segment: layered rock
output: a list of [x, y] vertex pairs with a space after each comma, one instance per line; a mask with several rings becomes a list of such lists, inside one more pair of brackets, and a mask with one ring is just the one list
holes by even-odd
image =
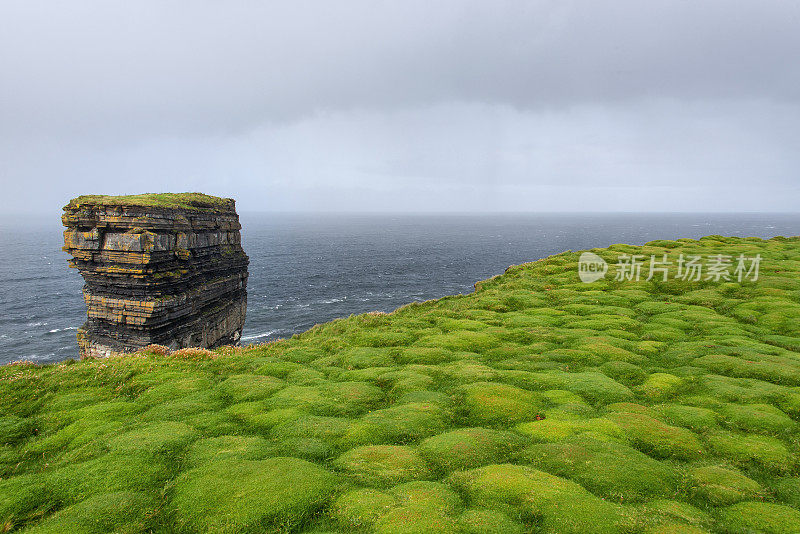
[[245, 318], [248, 257], [241, 248], [240, 226], [234, 200], [194, 194], [139, 195], [126, 197], [87, 196], [74, 198], [63, 210], [65, 250], [71, 255], [70, 266], [78, 269], [86, 282], [83, 292], [88, 311], [88, 321], [77, 331], [81, 356], [103, 357], [115, 352], [131, 352], [150, 344], [166, 345], [171, 348], [198, 347], [209, 348], [239, 342]]

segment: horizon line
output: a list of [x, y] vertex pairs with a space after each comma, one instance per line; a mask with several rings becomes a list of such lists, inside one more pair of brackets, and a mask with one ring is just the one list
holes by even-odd
[[[800, 216], [800, 210], [796, 211], [720, 210], [709, 211], [687, 210], [663, 211], [659, 210], [647, 211], [624, 210], [592, 211], [568, 210], [514, 211], [508, 210], [463, 211], [451, 210], [434, 211], [430, 210], [389, 210], [385, 211], [375, 210], [263, 210], [237, 209], [237, 214], [302, 215], [385, 215], [389, 216], [406, 215], [448, 215], [461, 216], [465, 215], [476, 216], [509, 215], [779, 215]], [[0, 213], [0, 218], [5, 218], [23, 216], [48, 216], [54, 213], [60, 214], [62, 209], [50, 211], [12, 211], [6, 210]]]

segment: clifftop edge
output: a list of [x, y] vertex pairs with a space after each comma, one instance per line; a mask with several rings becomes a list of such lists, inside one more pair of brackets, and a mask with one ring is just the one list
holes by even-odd
[[131, 195], [82, 195], [71, 200], [63, 209], [68, 210], [75, 210], [84, 207], [107, 206], [115, 206], [148, 207], [197, 211], [230, 212], [235, 211], [235, 201], [230, 198], [224, 198], [193, 192], [184, 193], [151, 193]]

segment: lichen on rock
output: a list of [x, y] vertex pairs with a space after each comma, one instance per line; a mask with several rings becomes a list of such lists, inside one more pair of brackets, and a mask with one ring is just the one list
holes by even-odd
[[248, 258], [241, 247], [240, 226], [234, 200], [193, 193], [120, 196], [84, 196], [71, 200], [64, 210], [62, 221], [65, 226], [63, 249], [71, 255], [70, 266], [77, 268], [86, 281], [83, 292], [88, 311], [87, 322], [77, 331], [81, 357], [101, 357], [120, 352], [132, 352], [151, 344], [163, 345], [173, 349], [192, 347], [209, 348], [239, 342], [245, 318]]

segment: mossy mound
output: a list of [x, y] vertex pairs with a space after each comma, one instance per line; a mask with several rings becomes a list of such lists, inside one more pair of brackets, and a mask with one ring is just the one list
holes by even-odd
[[344, 528], [356, 530], [365, 530], [374, 526], [378, 519], [384, 516], [396, 506], [397, 499], [392, 495], [376, 489], [368, 488], [360, 488], [343, 493], [333, 504], [331, 514]]
[[419, 481], [407, 483], [394, 487], [390, 492], [397, 499], [397, 505], [375, 523], [375, 532], [382, 533], [415, 533], [438, 532], [458, 534], [460, 530], [458, 521], [454, 516], [456, 512], [462, 508], [461, 500], [455, 492], [442, 483]]
[[276, 392], [283, 388], [286, 384], [281, 380], [273, 377], [249, 374], [237, 374], [229, 377], [223, 381], [218, 386], [219, 392], [234, 403], [266, 399]]
[[778, 478], [771, 481], [770, 487], [779, 500], [796, 508], [800, 508], [800, 477], [787, 477], [783, 478]]
[[109, 532], [138, 532], [144, 530], [148, 517], [156, 512], [157, 506], [145, 493], [123, 492], [101, 494], [90, 497], [77, 504], [69, 506], [58, 511], [43, 521], [26, 531], [37, 534], [101, 534]]
[[272, 395], [268, 401], [268, 406], [275, 408], [286, 408], [290, 407], [308, 411], [318, 415], [351, 416], [358, 415], [376, 406], [383, 400], [384, 394], [380, 389], [373, 385], [362, 382], [343, 382], [339, 383], [326, 383], [314, 386], [289, 386]]
[[428, 438], [422, 441], [419, 446], [420, 453], [444, 473], [477, 467], [487, 464], [504, 462], [508, 459], [512, 451], [521, 447], [525, 441], [514, 433], [481, 428], [466, 428], [452, 431]]
[[484, 509], [471, 509], [464, 512], [458, 520], [465, 534], [523, 534], [526, 530], [524, 524], [499, 511]]
[[749, 432], [772, 434], [789, 433], [797, 425], [794, 421], [778, 408], [767, 404], [728, 404], [721, 406], [718, 410], [724, 421], [733, 427]]
[[550, 442], [558, 442], [575, 435], [588, 434], [605, 439], [625, 440], [625, 434], [621, 427], [607, 418], [584, 418], [568, 416], [564, 417], [550, 417], [531, 422], [519, 424], [516, 429], [519, 433], [529, 436], [535, 441]]
[[463, 532], [457, 516], [464, 506], [457, 494], [445, 484], [426, 481], [416, 481], [400, 484], [388, 490], [361, 489], [347, 492], [336, 501], [332, 508], [332, 514], [343, 528], [352, 531], [372, 531], [384, 533], [404, 533], [449, 532], [456, 534]]
[[147, 453], [169, 455], [177, 455], [189, 443], [198, 437], [196, 431], [186, 424], [172, 421], [166, 421], [147, 424], [118, 435], [108, 441], [108, 446], [112, 452], [131, 453]]
[[354, 448], [341, 455], [334, 463], [337, 468], [361, 483], [369, 486], [384, 487], [393, 485], [403, 482], [431, 478], [432, 472], [425, 459], [412, 448], [403, 446], [391, 445], [373, 445]]
[[620, 254], [762, 256], [762, 277], [757, 281], [579, 281], [576, 251], [509, 268], [503, 275], [476, 284], [475, 293], [411, 304], [389, 314], [364, 314], [322, 324], [289, 339], [263, 345], [198, 352], [190, 358], [155, 350], [106, 360], [71, 361], [52, 365], [13, 364], [0, 368], [0, 529], [10, 532], [144, 532], [451, 533], [601, 533], [798, 532], [800, 501], [800, 239], [714, 238], [653, 242], [641, 247], [618, 245], [594, 251], [613, 265]]
[[372, 411], [353, 423], [344, 437], [345, 441], [353, 445], [371, 443], [403, 443], [420, 439], [443, 431], [448, 427], [449, 413], [446, 409], [436, 404], [428, 402], [412, 402], [404, 404], [399, 404], [386, 409]]
[[685, 380], [671, 373], [652, 373], [636, 390], [649, 399], [661, 399], [675, 396], [684, 384]]
[[541, 398], [534, 393], [521, 388], [500, 383], [486, 382], [476, 382], [462, 387], [457, 391], [460, 395], [459, 404], [464, 411], [467, 420], [476, 424], [487, 424], [510, 423], [533, 419], [546, 406]]
[[670, 497], [676, 494], [680, 479], [678, 472], [667, 464], [658, 461], [637, 450], [618, 442], [599, 440], [587, 435], [554, 443], [538, 444], [525, 449], [517, 458], [538, 469], [576, 481], [595, 494], [617, 502], [634, 502], [659, 497]]
[[720, 510], [719, 517], [729, 532], [756, 532], [768, 534], [789, 534], [800, 532], [800, 511], [783, 505], [761, 502], [742, 502]]
[[231, 458], [212, 462], [186, 472], [177, 479], [171, 505], [174, 511], [176, 524], [181, 528], [205, 532], [248, 532], [295, 526], [300, 524], [330, 499], [337, 485], [337, 477], [332, 473], [314, 464], [300, 459], [278, 457], [257, 461]]
[[71, 463], [41, 476], [48, 486], [48, 491], [59, 503], [70, 504], [77, 503], [91, 496], [103, 493], [126, 491], [149, 491], [155, 486], [160, 488], [174, 473], [175, 466], [167, 462], [161, 461], [146, 453], [131, 454], [111, 452], [79, 463]]
[[276, 447], [271, 443], [261, 437], [253, 436], [223, 435], [223, 436], [201, 439], [195, 442], [187, 452], [184, 461], [188, 467], [198, 467], [214, 461], [232, 458], [236, 459], [257, 460], [266, 458], [275, 455]]
[[704, 466], [689, 470], [690, 492], [699, 502], [711, 504], [716, 506], [733, 504], [746, 499], [755, 499], [763, 490], [759, 483], [736, 471], [718, 466]]
[[717, 455], [735, 464], [743, 467], [756, 466], [775, 472], [782, 473], [794, 471], [797, 461], [796, 455], [791, 453], [787, 447], [781, 440], [769, 436], [747, 435], [724, 432], [710, 432], [707, 438], [711, 451]]
[[621, 427], [632, 443], [638, 448], [644, 452], [659, 458], [675, 458], [681, 460], [691, 460], [702, 456], [705, 452], [704, 447], [697, 435], [686, 429], [669, 425], [661, 421], [647, 415], [639, 413], [618, 413], [609, 413], [606, 417]]
[[696, 432], [717, 428], [719, 419], [718, 414], [712, 410], [700, 407], [690, 406], [678, 404], [665, 404], [654, 407], [656, 412], [667, 423], [671, 425], [684, 427]]
[[351, 426], [351, 421], [345, 418], [307, 415], [303, 414], [290, 418], [285, 421], [274, 426], [269, 433], [278, 451], [282, 454], [289, 454], [307, 459], [320, 460], [330, 459], [339, 451], [341, 439]]
[[520, 465], [502, 464], [488, 466], [455, 474], [451, 478], [451, 483], [467, 495], [470, 501], [506, 512], [516, 516], [539, 522], [544, 532], [577, 533], [594, 533], [619, 532], [634, 522], [634, 513], [621, 506], [612, 504], [593, 495], [577, 483], [537, 470]]
[[657, 499], [639, 506], [637, 510], [640, 515], [639, 524], [647, 534], [707, 534], [714, 521], [713, 517], [700, 509], [681, 501], [666, 499]]
[[373, 367], [387, 367], [394, 364], [394, 360], [388, 349], [371, 347], [361, 347], [357, 348], [352, 348], [339, 354], [340, 360], [339, 365], [346, 369], [361, 369]]

